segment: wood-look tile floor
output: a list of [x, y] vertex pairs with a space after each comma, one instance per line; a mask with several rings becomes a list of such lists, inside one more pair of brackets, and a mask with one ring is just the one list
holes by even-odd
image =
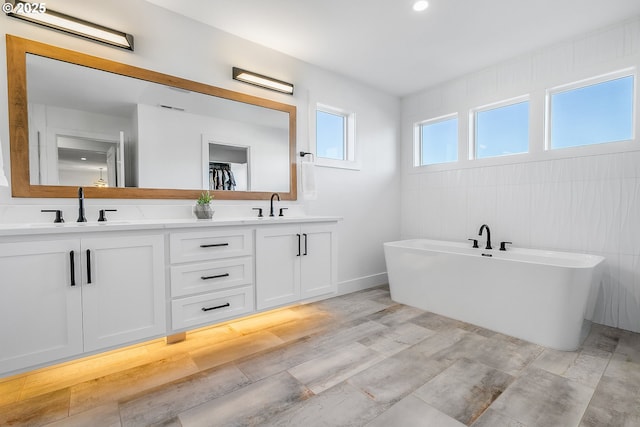
[[310, 304], [297, 306], [189, 333], [186, 341], [167, 346], [161, 339], [143, 345], [0, 380], [0, 425], [59, 426], [366, 426], [492, 426], [561, 427], [640, 426], [640, 335], [595, 324], [582, 347], [576, 352], [559, 352], [390, 301], [387, 287], [379, 287]]

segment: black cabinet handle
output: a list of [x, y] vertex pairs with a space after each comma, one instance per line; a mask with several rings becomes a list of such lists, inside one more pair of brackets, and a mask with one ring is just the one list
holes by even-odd
[[74, 250], [70, 251], [70, 267], [71, 281], [70, 286], [75, 286], [75, 261]]
[[230, 303], [227, 303], [222, 305], [206, 308], [204, 307], [200, 309], [204, 312], [206, 312], [212, 310], [228, 307], [230, 306]]
[[87, 283], [90, 284], [92, 283], [91, 264], [91, 255], [90, 250], [87, 249], [86, 252], [87, 273]]
[[296, 234], [298, 241], [298, 252], [296, 256], [301, 256], [301, 236], [300, 234]]
[[202, 248], [216, 247], [229, 246], [229, 243], [219, 243], [215, 244], [205, 244], [199, 246]]
[[307, 241], [308, 237], [306, 233], [303, 233], [304, 239], [304, 251], [303, 255], [306, 256], [308, 255], [307, 245]]
[[229, 275], [229, 273], [225, 273], [223, 274], [216, 275], [210, 276], [201, 276], [201, 280], [207, 280], [220, 278], [224, 277], [228, 277]]

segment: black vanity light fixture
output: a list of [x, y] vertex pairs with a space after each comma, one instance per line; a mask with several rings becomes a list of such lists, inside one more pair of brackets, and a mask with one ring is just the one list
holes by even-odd
[[54, 11], [46, 7], [46, 3], [39, 3], [25, 2], [18, 0], [7, 0], [2, 6], [2, 10], [9, 16], [37, 24], [60, 31], [128, 50], [134, 51], [132, 35], [87, 21]]
[[232, 67], [232, 76], [234, 80], [236, 80], [264, 88], [292, 95], [294, 90], [294, 85], [290, 83], [259, 74], [235, 67]]

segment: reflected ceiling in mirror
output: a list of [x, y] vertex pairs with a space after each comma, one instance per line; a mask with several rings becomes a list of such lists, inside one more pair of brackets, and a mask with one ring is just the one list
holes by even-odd
[[[86, 188], [88, 197], [131, 198], [194, 198], [204, 189], [213, 190], [215, 197], [221, 199], [265, 199], [277, 191], [284, 200], [296, 200], [295, 138], [296, 110], [294, 106], [238, 93], [22, 39], [7, 35], [7, 46], [10, 105], [11, 161], [13, 195], [19, 197], [73, 197], [75, 187], [98, 181], [98, 172], [107, 182], [107, 188]], [[249, 181], [241, 186], [215, 186], [206, 179], [215, 160], [220, 168], [220, 160], [209, 153], [208, 146], [240, 146], [249, 153], [244, 173]], [[106, 158], [106, 162], [90, 162], [91, 157]]]

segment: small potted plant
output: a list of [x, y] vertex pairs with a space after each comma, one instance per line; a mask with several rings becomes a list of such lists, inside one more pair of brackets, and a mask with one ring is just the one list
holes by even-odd
[[200, 197], [198, 198], [194, 207], [194, 213], [198, 219], [211, 219], [214, 212], [210, 204], [214, 196], [209, 193], [209, 191], [201, 193]]

